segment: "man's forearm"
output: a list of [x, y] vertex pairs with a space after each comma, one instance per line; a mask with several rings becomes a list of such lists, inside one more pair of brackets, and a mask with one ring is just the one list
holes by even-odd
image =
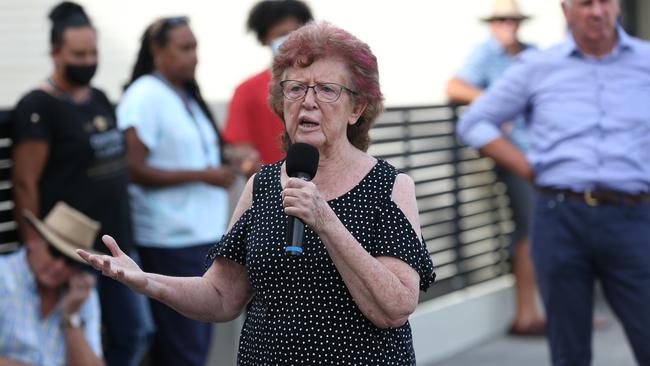
[[8, 359], [0, 356], [0, 366], [32, 366], [32, 365]]
[[499, 165], [528, 181], [533, 181], [534, 173], [527, 160], [525, 154], [504, 137], [498, 137], [485, 145], [479, 149], [482, 154], [490, 157]]
[[67, 365], [72, 366], [104, 366], [103, 360], [97, 355], [95, 353], [87, 342], [83, 328], [64, 327], [66, 346]]

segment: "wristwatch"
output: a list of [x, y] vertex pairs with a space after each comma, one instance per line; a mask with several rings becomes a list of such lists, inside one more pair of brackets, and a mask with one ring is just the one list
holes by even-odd
[[84, 322], [79, 313], [74, 313], [66, 317], [62, 318], [61, 325], [65, 328], [69, 327], [72, 328], [80, 328], [84, 326]]

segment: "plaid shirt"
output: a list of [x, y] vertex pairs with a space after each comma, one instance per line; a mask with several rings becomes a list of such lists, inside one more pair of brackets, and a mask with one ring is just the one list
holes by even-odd
[[[40, 301], [37, 294], [35, 278], [28, 265], [24, 248], [16, 253], [0, 257], [0, 356], [32, 365], [47, 366], [62, 365], [66, 364], [66, 350], [65, 337], [60, 324], [61, 318], [61, 311], [58, 305], [46, 318], [40, 318]], [[93, 289], [90, 295], [80, 308], [80, 316], [85, 322], [84, 331], [89, 345], [98, 355], [102, 355], [100, 333], [100, 311], [97, 291]]]

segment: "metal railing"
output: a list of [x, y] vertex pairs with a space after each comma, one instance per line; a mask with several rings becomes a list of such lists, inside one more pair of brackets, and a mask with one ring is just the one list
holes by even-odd
[[[509, 219], [508, 201], [503, 186], [497, 182], [491, 159], [481, 157], [473, 150], [460, 145], [453, 133], [459, 108], [448, 105], [388, 108], [380, 117], [371, 131], [372, 144], [368, 152], [387, 161], [407, 173], [414, 179], [423, 236], [436, 267], [437, 283], [422, 297], [422, 301], [500, 276], [509, 272], [507, 248], [508, 238], [512, 225]], [[13, 219], [13, 204], [9, 175], [11, 166], [8, 111], [0, 111], [0, 254], [12, 251], [18, 247], [16, 225]]]
[[504, 186], [497, 182], [492, 160], [479, 156], [475, 150], [462, 146], [455, 137], [455, 127], [460, 107], [448, 105], [388, 108], [381, 116], [371, 131], [373, 142], [369, 150], [371, 154], [383, 158], [412, 177], [415, 182], [417, 200], [423, 236], [436, 267], [437, 283], [422, 297], [422, 301], [500, 276], [510, 271], [507, 249], [512, 225]]

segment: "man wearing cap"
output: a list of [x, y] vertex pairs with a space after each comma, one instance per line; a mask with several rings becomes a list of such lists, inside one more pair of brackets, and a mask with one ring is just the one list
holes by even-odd
[[[563, 0], [562, 7], [570, 32], [566, 41], [545, 51], [525, 56], [508, 70], [501, 79], [475, 101], [459, 122], [458, 131], [461, 138], [521, 177], [533, 181], [537, 189], [532, 230], [532, 254], [539, 286], [547, 312], [547, 326], [553, 365], [590, 365], [594, 281], [599, 280], [606, 298], [622, 324], [639, 366], [650, 364], [650, 194], [650, 43], [630, 36], [616, 23], [620, 10], [618, 0]], [[529, 111], [527, 132], [531, 143], [526, 156], [502, 135], [499, 125], [524, 111]]]
[[82, 268], [89, 268], [74, 251], [78, 249], [91, 250], [100, 225], [64, 203], [59, 202], [42, 222], [29, 212], [24, 215], [44, 241], [31, 241], [18, 252], [0, 257], [0, 366], [41, 365], [95, 366], [103, 364], [100, 331], [100, 312], [97, 292], [94, 287], [96, 277]]
[[[513, 64], [522, 51], [533, 51], [533, 47], [520, 41], [517, 34], [521, 22], [530, 18], [522, 13], [514, 0], [493, 0], [490, 16], [480, 19], [489, 25], [490, 37], [474, 49], [464, 64], [448, 82], [446, 90], [447, 95], [452, 101], [464, 104], [473, 102], [489, 86], [499, 79], [507, 68]], [[506, 185], [515, 229], [511, 236], [513, 253], [512, 260], [516, 294], [516, 309], [510, 330], [511, 335], [543, 335], [545, 331], [545, 322], [537, 307], [537, 290], [532, 262], [530, 255], [530, 243], [528, 237], [528, 225], [532, 208], [533, 190], [529, 183], [503, 168], [498, 167], [496, 171], [500, 181]], [[521, 150], [526, 151], [528, 143], [525, 134], [525, 121], [522, 115], [518, 115], [501, 126], [509, 140]]]

